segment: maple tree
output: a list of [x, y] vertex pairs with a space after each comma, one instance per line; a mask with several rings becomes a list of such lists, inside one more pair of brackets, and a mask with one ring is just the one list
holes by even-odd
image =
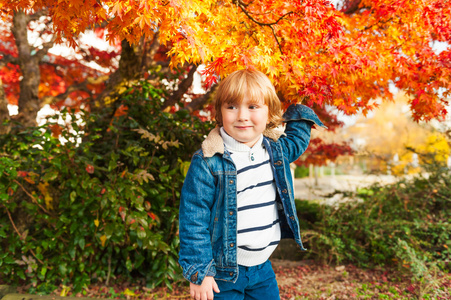
[[[13, 16], [5, 16], [1, 27], [2, 35], [2, 43], [0, 43], [0, 53], [3, 57], [0, 61], [0, 75], [5, 96], [3, 102], [19, 106], [25, 125], [34, 125], [36, 121], [36, 114], [45, 104], [49, 104], [54, 108], [59, 108], [63, 106], [73, 106], [78, 107], [85, 102], [87, 98], [99, 93], [103, 88], [103, 83], [108, 77], [113, 68], [111, 64], [114, 59], [119, 56], [120, 51], [103, 51], [83, 43], [78, 39], [78, 46], [70, 56], [55, 55], [48, 51], [55, 45], [51, 27], [51, 20], [42, 10], [32, 14], [26, 14], [21, 11], [16, 11]], [[93, 62], [97, 63], [97, 68], [89, 67], [88, 62]], [[6, 111], [1, 114], [2, 119], [8, 115], [4, 104], [2, 108]]]
[[[238, 68], [255, 67], [266, 73], [274, 83], [285, 104], [301, 101], [310, 106], [316, 104], [320, 107], [331, 105], [348, 114], [365, 113], [377, 107], [376, 98], [393, 99], [388, 85], [393, 84], [411, 96], [410, 107], [416, 120], [441, 119], [445, 114], [451, 79], [451, 48], [435, 53], [431, 45], [435, 42], [449, 42], [451, 38], [451, 6], [448, 1], [436, 0], [421, 1], [417, 0], [343, 0], [334, 7], [328, 0], [277, 0], [232, 1], [194, 0], [187, 1], [133, 0], [82, 0], [72, 1], [50, 0], [1, 0], [0, 5], [1, 15], [4, 21], [24, 14], [30, 18], [41, 13], [52, 26], [52, 42], [66, 42], [77, 48], [79, 35], [89, 29], [101, 27], [105, 29], [107, 40], [114, 44], [121, 41], [122, 53], [118, 68], [112, 72], [103, 92], [92, 95], [98, 106], [114, 101], [113, 94], [122, 90], [132, 81], [144, 76], [149, 69], [159, 67], [186, 68], [186, 73], [179, 77], [180, 83], [165, 104], [170, 107], [179, 101], [192, 84], [192, 75], [200, 64], [205, 64], [206, 86], [211, 86], [221, 77]], [[208, 96], [195, 101], [197, 109], [207, 102]], [[4, 64], [13, 55], [5, 53], [2, 60]]]

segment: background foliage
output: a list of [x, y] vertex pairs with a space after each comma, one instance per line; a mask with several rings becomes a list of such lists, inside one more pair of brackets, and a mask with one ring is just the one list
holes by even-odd
[[451, 152], [450, 122], [439, 123], [435, 122], [428, 123], [422, 122], [418, 123], [413, 120], [412, 115], [408, 108], [409, 97], [403, 92], [399, 92], [396, 96], [394, 102], [382, 102], [377, 111], [365, 118], [361, 116], [355, 120], [355, 124], [346, 127], [334, 134], [332, 138], [340, 138], [344, 140], [353, 140], [352, 147], [355, 151], [355, 155], [361, 158], [365, 163], [365, 171], [376, 174], [385, 174], [389, 172], [397, 176], [416, 173], [422, 170], [421, 165], [432, 165], [437, 162], [445, 165]]
[[[168, 95], [165, 91], [143, 82], [139, 86], [125, 92], [114, 108], [103, 110], [103, 114], [111, 114], [114, 118], [106, 118], [94, 113], [82, 115], [80, 120], [68, 111], [63, 111], [62, 116], [68, 123], [62, 126], [51, 120], [43, 127], [15, 128], [16, 132], [0, 136], [0, 272], [2, 279], [11, 282], [30, 282], [37, 290], [46, 291], [53, 283], [73, 284], [76, 291], [92, 281], [108, 282], [118, 276], [140, 276], [151, 286], [162, 284], [169, 285], [181, 275], [177, 261], [178, 233], [177, 222], [179, 193], [190, 156], [198, 147], [211, 126], [190, 115], [185, 109], [173, 113], [161, 112], [161, 100]], [[104, 119], [113, 120], [105, 125]]]
[[450, 207], [451, 191], [451, 175], [448, 168], [436, 164], [433, 168], [429, 168], [426, 176], [419, 175], [412, 180], [401, 179], [395, 184], [383, 186], [377, 184], [368, 188], [344, 194], [346, 201], [332, 205], [321, 205], [305, 201], [298, 201], [298, 211], [300, 219], [304, 221], [304, 228], [309, 228], [304, 234], [307, 240], [308, 256], [328, 262], [340, 263], [349, 262], [366, 267], [377, 266], [395, 266], [413, 275], [415, 280], [427, 279], [433, 270], [450, 271], [451, 249], [450, 235], [451, 231], [451, 211]]

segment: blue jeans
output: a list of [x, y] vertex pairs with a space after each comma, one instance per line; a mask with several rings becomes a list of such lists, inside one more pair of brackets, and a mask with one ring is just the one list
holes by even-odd
[[250, 299], [261, 300], [276, 300], [280, 299], [278, 286], [275, 275], [270, 261], [269, 260], [262, 264], [251, 267], [239, 266], [238, 280], [234, 283], [220, 280], [216, 280], [220, 291], [220, 293], [214, 295], [214, 300], [225, 299], [230, 300], [241, 299], [252, 300]]

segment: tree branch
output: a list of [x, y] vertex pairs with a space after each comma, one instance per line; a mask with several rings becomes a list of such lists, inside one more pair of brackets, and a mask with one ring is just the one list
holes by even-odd
[[6, 66], [9, 63], [18, 65], [19, 63], [19, 59], [8, 54], [2, 54], [4, 58], [0, 59], [0, 68], [2, 68]]
[[238, 6], [239, 6], [249, 19], [250, 19], [255, 23], [262, 26], [269, 26], [276, 25], [283, 19], [287, 16], [291, 14], [297, 14], [293, 11], [289, 11], [291, 12], [286, 13], [280, 17], [279, 18], [278, 20], [271, 23], [265, 23], [258, 21], [255, 19], [250, 15], [251, 13], [246, 10], [245, 9], [241, 3], [240, 1]]
[[371, 25], [365, 26], [365, 28], [361, 31], [365, 31], [368, 30], [377, 25], [378, 26], [383, 25], [393, 20], [393, 17], [390, 18], [384, 21], [379, 21]]
[[271, 28], [274, 37], [278, 46], [279, 50], [282, 55], [284, 54], [280, 43], [275, 32], [273, 25], [277, 25], [280, 21], [290, 14], [294, 14], [296, 12], [291, 11], [287, 13], [280, 17], [277, 21], [270, 23], [265, 23], [258, 21], [252, 17], [248, 11], [245, 8], [242, 2], [238, 0], [237, 0], [237, 4], [246, 16], [252, 21], [258, 25], [263, 26], [267, 26]]
[[269, 26], [271, 29], [273, 33], [273, 35], [278, 45], [280, 53], [283, 55], [284, 54], [282, 50], [281, 45], [279, 41], [275, 32], [275, 29], [271, 26]]
[[44, 34], [45, 33], [49, 31], [49, 29], [48, 29], [51, 25], [52, 21], [51, 19], [47, 19], [47, 20], [43, 22], [44, 26], [40, 32], [39, 30], [39, 37], [41, 37], [41, 39]]
[[48, 9], [43, 9], [36, 11], [34, 14], [28, 15], [29, 21], [35, 21], [39, 20], [42, 16], [44, 16], [48, 14]]
[[201, 109], [208, 101], [217, 89], [218, 85], [216, 84], [217, 85], [213, 85], [207, 93], [199, 97], [194, 99], [188, 104], [182, 109], [184, 109], [188, 110], [190, 113], [197, 110]]
[[360, 10], [359, 6], [362, 0], [345, 0], [342, 7], [340, 11], [347, 15], [351, 15], [355, 13], [359, 10]]
[[36, 198], [25, 189], [25, 188], [19, 181], [15, 180], [14, 181], [15, 183], [20, 186], [25, 193], [32, 199], [32, 203], [33, 202], [45, 212], [46, 214], [51, 215], [49, 211], [45, 209], [42, 205], [40, 205]]
[[42, 99], [41, 103], [41, 107], [45, 105], [46, 104], [51, 104], [61, 100], [63, 100], [69, 96], [69, 94], [75, 91], [83, 91], [87, 93], [92, 96], [92, 92], [91, 91], [87, 86], [89, 84], [99, 84], [105, 82], [109, 77], [108, 75], [104, 75], [97, 78], [88, 77], [85, 81], [75, 84], [72, 85], [67, 88], [65, 92], [55, 96], [47, 96]]
[[194, 73], [196, 72], [198, 66], [192, 65], [191, 64], [191, 68], [186, 78], [181, 81], [178, 86], [177, 90], [173, 92], [173, 93], [165, 102], [162, 107], [162, 110], [170, 106], [172, 106], [179, 102], [183, 96], [188, 90], [192, 85]]
[[39, 49], [35, 55], [35, 58], [39, 61], [41, 61], [44, 56], [48, 53], [49, 49], [50, 49], [53, 47], [56, 36], [54, 35], [53, 34], [51, 41], [47, 42], [42, 45], [44, 47], [41, 49]]
[[[8, 209], [4, 204], [3, 206], [5, 209], [12, 225], [14, 229], [18, 235], [20, 239], [21, 239], [24, 243], [26, 238], [19, 232], [16, 226]], [[37, 257], [35, 253], [32, 249], [29, 249], [29, 250], [36, 259], [43, 265], [45, 263], [38, 258]]]

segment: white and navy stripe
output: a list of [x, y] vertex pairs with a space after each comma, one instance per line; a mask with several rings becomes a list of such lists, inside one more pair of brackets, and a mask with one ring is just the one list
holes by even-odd
[[231, 137], [221, 127], [221, 135], [223, 138], [226, 149], [230, 152], [237, 169], [237, 208], [238, 212], [237, 221], [237, 260], [239, 265], [248, 266], [253, 266], [258, 265], [266, 261], [270, 256], [277, 246], [280, 240], [280, 227], [277, 209], [276, 196], [276, 188], [268, 154], [263, 145], [263, 137], [251, 148], [244, 144], [238, 142]]

